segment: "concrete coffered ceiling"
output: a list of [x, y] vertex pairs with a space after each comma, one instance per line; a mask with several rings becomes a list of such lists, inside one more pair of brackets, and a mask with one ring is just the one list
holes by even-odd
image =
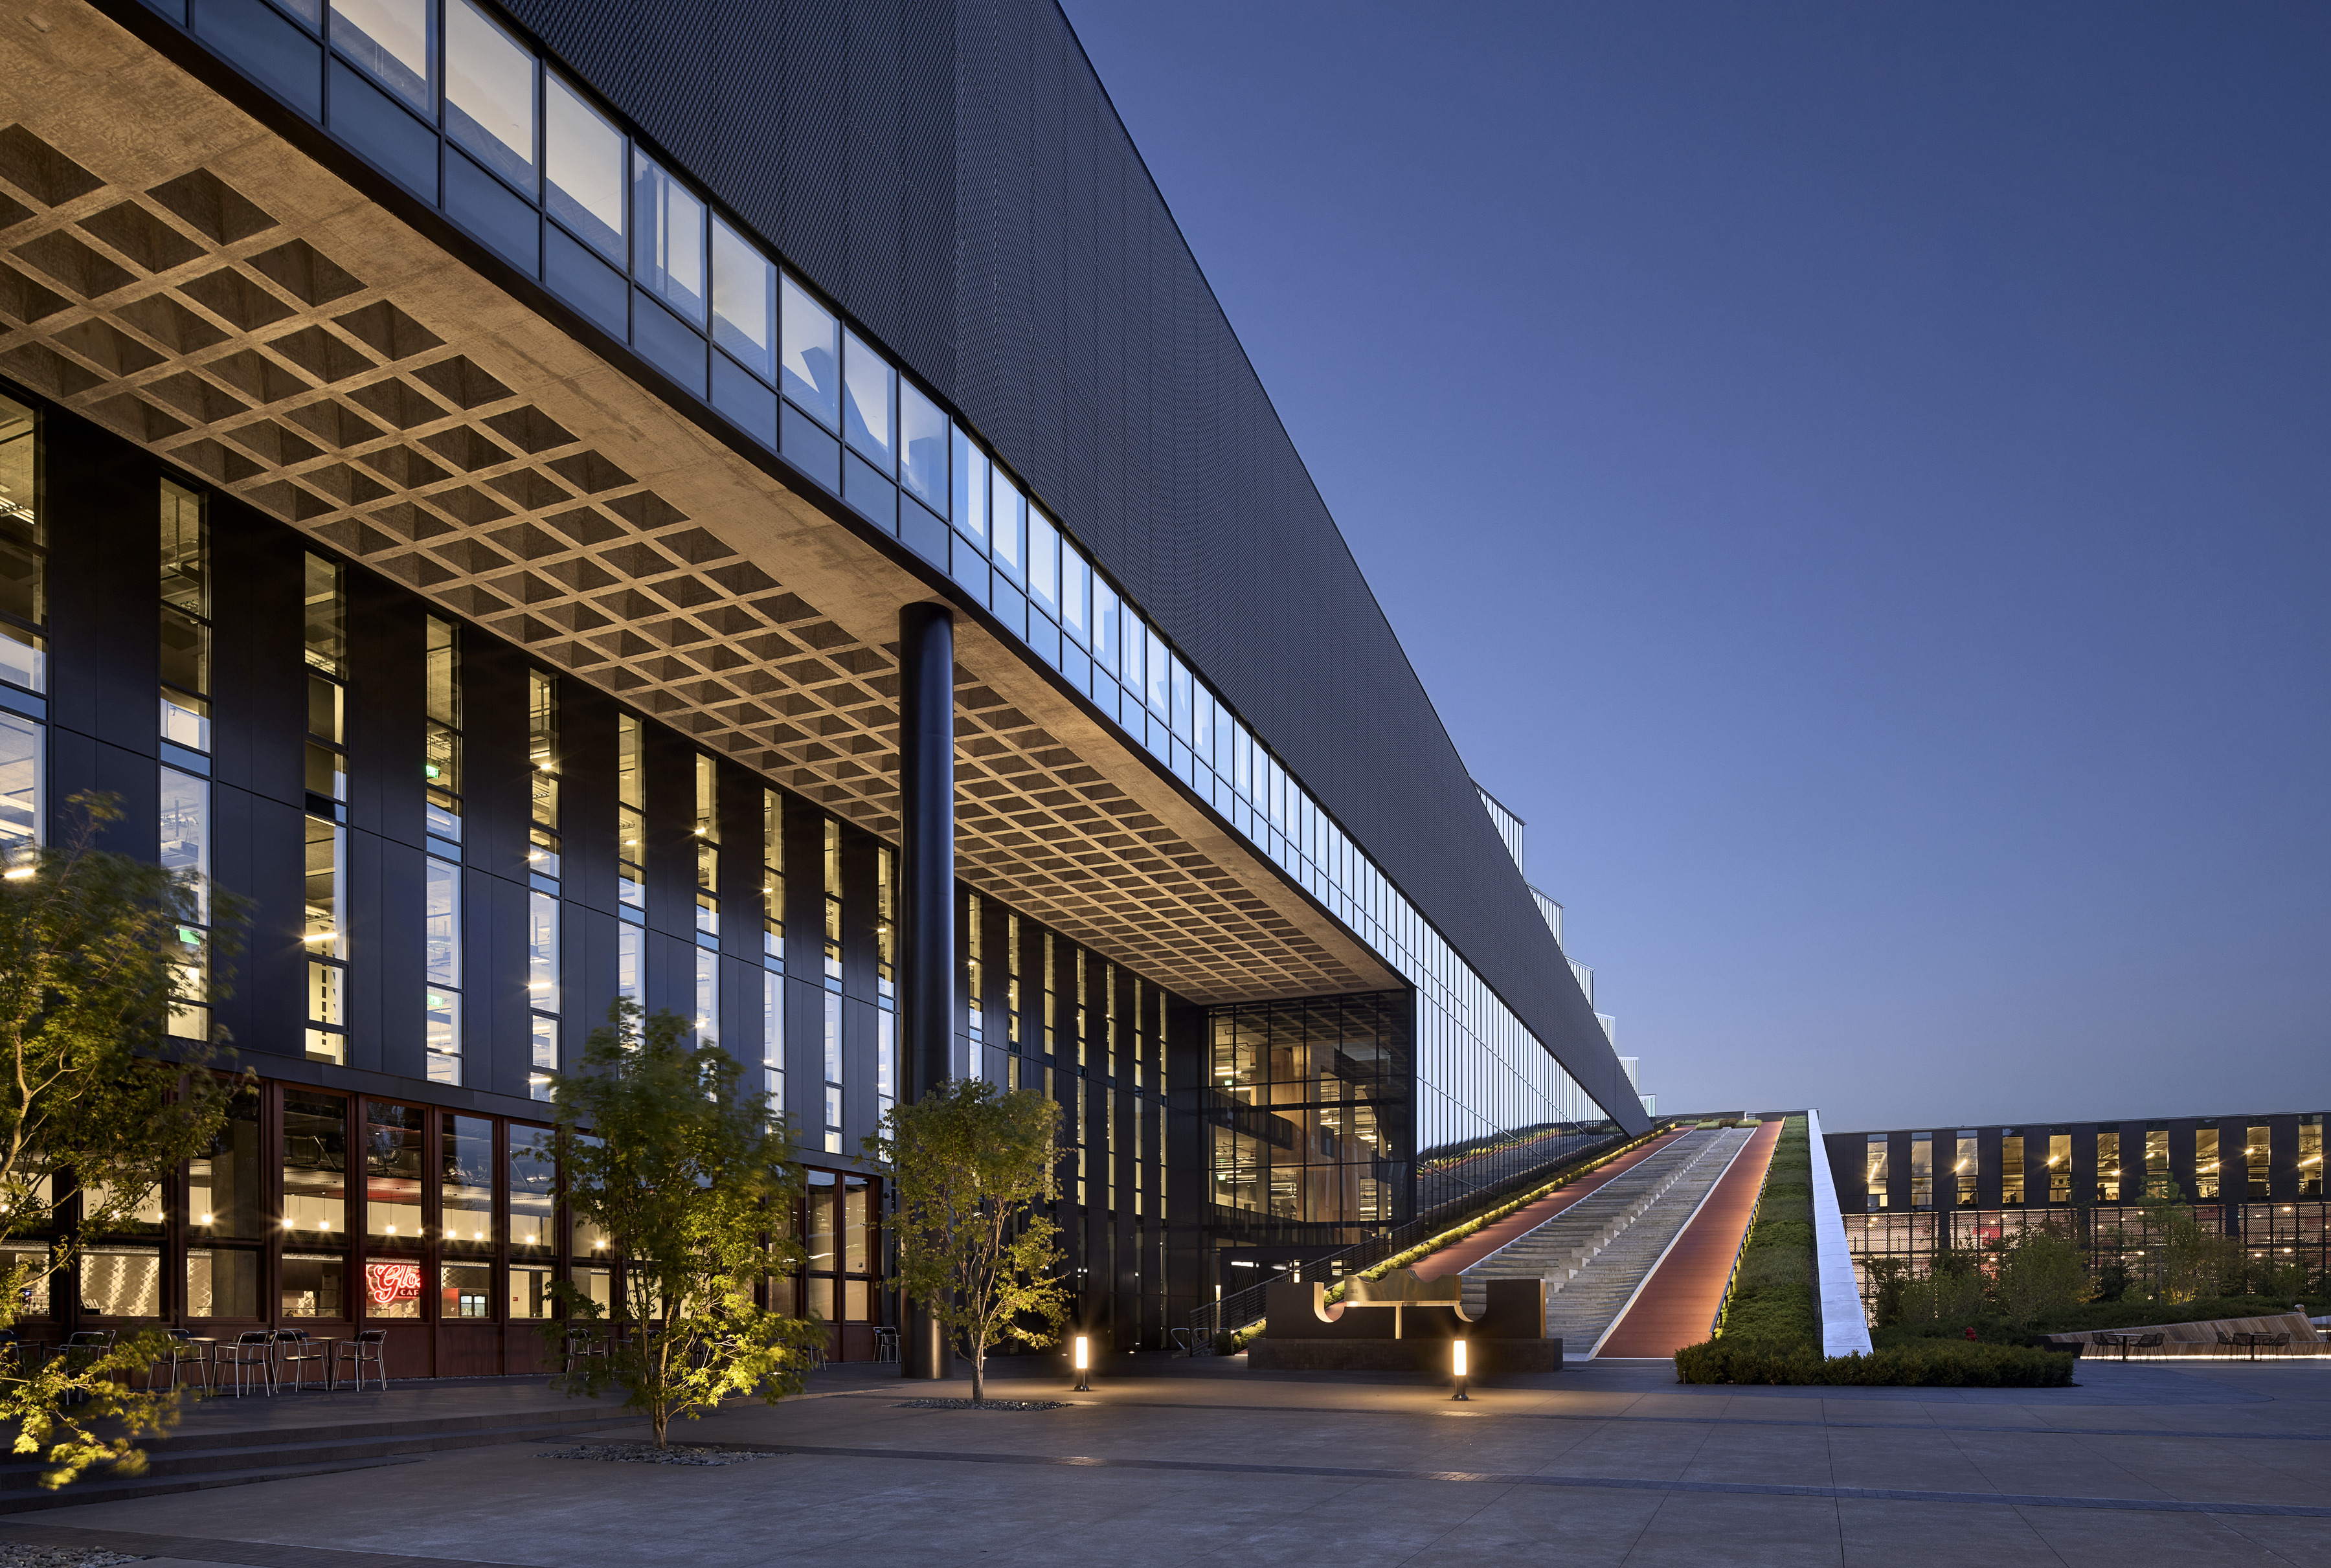
[[[0, 374], [59, 401], [358, 561], [879, 834], [897, 838], [895, 623], [901, 603], [937, 596], [902, 561], [666, 403], [596, 349], [80, 0], [43, 0], [0, 21]], [[959, 619], [957, 712], [959, 870], [970, 883], [1197, 1001], [1318, 995], [1400, 984], [1365, 946], [1026, 657], [966, 614]]]

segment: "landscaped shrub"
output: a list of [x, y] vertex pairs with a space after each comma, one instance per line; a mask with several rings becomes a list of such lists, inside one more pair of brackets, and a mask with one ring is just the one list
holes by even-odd
[[1821, 1324], [1813, 1288], [1813, 1249], [1811, 1200], [1811, 1154], [1806, 1117], [1793, 1115], [1785, 1120], [1766, 1174], [1720, 1332], [1725, 1341], [1753, 1342], [1778, 1351], [1801, 1346], [1818, 1353]]
[[2055, 1387], [2072, 1385], [2075, 1356], [2021, 1346], [1936, 1340], [1883, 1348], [1868, 1354], [1823, 1358], [1812, 1347], [1742, 1341], [1728, 1335], [1685, 1348], [1675, 1356], [1679, 1382], [1689, 1383], [1922, 1386]]
[[1940, 1319], [1888, 1325], [1873, 1331], [1873, 1343], [1881, 1347], [1937, 1340], [1962, 1341], [1966, 1328], [1973, 1326], [1984, 1343], [2041, 1344], [2048, 1334], [2113, 1329], [2242, 1317], [2270, 1316], [2290, 1312], [2294, 1303], [2304, 1306], [2311, 1316], [2331, 1313], [2331, 1298], [2312, 1296], [2284, 1298], [2269, 1297], [2209, 1297], [2174, 1304], [2143, 1298], [2090, 1302], [2043, 1313], [2029, 1329], [2017, 1328], [1988, 1307]]

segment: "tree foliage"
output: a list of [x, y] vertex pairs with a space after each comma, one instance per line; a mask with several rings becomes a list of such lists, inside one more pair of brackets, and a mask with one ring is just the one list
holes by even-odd
[[[224, 997], [241, 902], [207, 889], [195, 877], [93, 847], [96, 831], [120, 815], [111, 796], [75, 796], [79, 822], [62, 847], [20, 851], [0, 879], [0, 1242], [49, 1232], [57, 1200], [78, 1190], [82, 1233], [121, 1229], [180, 1163], [208, 1149], [224, 1121], [233, 1081], [213, 1071], [219, 1041], [172, 1040], [173, 1060], [158, 1055], [172, 1003], [199, 982], [214, 1003]], [[166, 1341], [151, 1332], [129, 1336], [103, 1355], [52, 1358], [36, 1367], [24, 1355], [0, 1368], [0, 1421], [15, 1428], [14, 1452], [44, 1458], [43, 1487], [59, 1487], [101, 1461], [128, 1475], [144, 1468], [137, 1440], [166, 1429], [175, 1413], [168, 1397], [128, 1390], [125, 1379], [157, 1361]], [[78, 1244], [70, 1231], [42, 1248], [11, 1248], [0, 1270], [0, 1329], [13, 1329], [32, 1295], [69, 1279]]]
[[2046, 1224], [2028, 1228], [2014, 1236], [1999, 1240], [1986, 1248], [1991, 1277], [1991, 1293], [2002, 1317], [2013, 1328], [2028, 1328], [2045, 1315], [2087, 1302], [2095, 1293], [2088, 1273], [2087, 1254], [2063, 1228]]
[[[799, 1269], [803, 1259], [789, 1220], [803, 1186], [799, 1169], [787, 1161], [785, 1124], [762, 1098], [739, 1095], [739, 1064], [710, 1041], [690, 1045], [686, 1022], [667, 1012], [642, 1021], [637, 1004], [622, 1000], [586, 1043], [579, 1072], [561, 1076], [552, 1087], [557, 1149], [573, 1209], [604, 1231], [622, 1262], [622, 1304], [630, 1326], [604, 1356], [581, 1357], [560, 1382], [569, 1392], [594, 1395], [614, 1387], [649, 1419], [660, 1448], [674, 1418], [694, 1419], [729, 1396], [758, 1396], [772, 1403], [800, 1388], [813, 1346], [823, 1344], [823, 1327], [755, 1304], [756, 1282]], [[603, 1319], [606, 1309], [572, 1284], [554, 1288], [573, 1322]], [[553, 1323], [544, 1334], [559, 1347], [568, 1326]]]
[[891, 1282], [938, 1319], [971, 1361], [974, 1402], [985, 1398], [985, 1361], [991, 1348], [1009, 1339], [1034, 1347], [1054, 1343], [1069, 1307], [1056, 1225], [1033, 1208], [1055, 1199], [1059, 1106], [1032, 1091], [1000, 1092], [985, 1079], [967, 1079], [942, 1082], [917, 1103], [895, 1105], [866, 1145], [870, 1155], [890, 1165], [896, 1195], [897, 1275]]

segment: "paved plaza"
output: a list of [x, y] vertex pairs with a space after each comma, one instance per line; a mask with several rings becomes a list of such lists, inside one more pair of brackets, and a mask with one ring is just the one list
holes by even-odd
[[[753, 1565], [796, 1562], [1088, 1563], [1099, 1553], [1114, 1568], [1224, 1563], [1690, 1564], [2258, 1564], [2331, 1565], [2331, 1368], [2312, 1364], [2089, 1365], [2070, 1391], [1679, 1388], [1663, 1363], [1599, 1363], [1456, 1403], [1425, 1384], [1249, 1375], [1232, 1364], [1180, 1362], [1069, 1396], [1057, 1381], [1002, 1380], [999, 1393], [1072, 1398], [1068, 1409], [1018, 1413], [902, 1409], [901, 1398], [931, 1392], [856, 1366], [823, 1373], [803, 1400], [727, 1411], [687, 1428], [687, 1440], [766, 1446], [768, 1457], [717, 1468], [602, 1464], [540, 1458], [541, 1442], [461, 1450], [384, 1468], [16, 1516], [0, 1522], [0, 1539], [100, 1545], [184, 1563], [358, 1568], [482, 1563], [602, 1568], [633, 1564]], [[455, 1401], [510, 1398], [501, 1388], [431, 1391]]]

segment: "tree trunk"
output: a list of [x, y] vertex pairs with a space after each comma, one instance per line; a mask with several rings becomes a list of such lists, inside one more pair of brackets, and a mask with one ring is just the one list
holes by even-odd
[[975, 1407], [983, 1404], [985, 1396], [984, 1388], [985, 1339], [975, 1339], [971, 1345], [973, 1401]]

